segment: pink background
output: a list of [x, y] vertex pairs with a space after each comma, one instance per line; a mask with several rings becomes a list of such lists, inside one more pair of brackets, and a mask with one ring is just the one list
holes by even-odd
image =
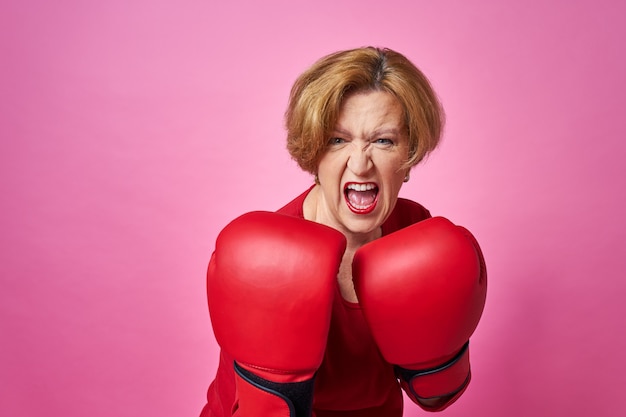
[[[345, 1], [337, 0], [240, 2], [133, 0], [48, 2], [8, 0], [0, 8], [0, 208], [0, 416], [128, 417], [197, 416], [216, 368], [217, 352], [206, 307], [204, 273], [217, 232], [231, 219], [248, 210], [279, 208], [311, 183], [285, 153], [282, 117], [291, 84], [299, 73], [320, 56], [335, 50], [367, 45], [388, 46], [407, 54], [432, 80], [447, 110], [448, 121], [444, 144], [414, 175], [401, 194], [473, 230], [483, 246], [491, 275], [487, 308], [472, 342], [474, 379], [464, 397], [443, 416], [614, 416], [626, 414], [626, 372], [624, 322], [626, 315], [625, 179], [626, 9], [620, 1]], [[416, 406], [407, 405], [406, 416], [424, 415]]]

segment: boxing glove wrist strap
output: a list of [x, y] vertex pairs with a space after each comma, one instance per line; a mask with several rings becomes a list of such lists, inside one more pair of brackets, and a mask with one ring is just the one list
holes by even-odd
[[452, 403], [464, 390], [468, 384], [471, 377], [469, 361], [469, 342], [467, 342], [459, 352], [451, 359], [438, 367], [420, 370], [408, 369], [396, 366], [396, 371], [401, 380], [403, 386], [409, 395], [415, 400], [426, 400], [441, 397], [449, 397], [446, 406]]
[[254, 410], [255, 415], [260, 415], [272, 416], [277, 415], [293, 417], [310, 417], [312, 412], [312, 406], [314, 382], [314, 378], [302, 382], [278, 383], [265, 379], [244, 368], [236, 362], [234, 362], [235, 375], [240, 378], [237, 382], [237, 386], [240, 408]]

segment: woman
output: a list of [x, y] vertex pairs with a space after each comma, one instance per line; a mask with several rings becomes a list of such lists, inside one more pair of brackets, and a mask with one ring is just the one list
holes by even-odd
[[335, 53], [321, 59], [299, 77], [293, 87], [286, 116], [288, 150], [301, 168], [315, 176], [315, 184], [276, 213], [248, 213], [229, 224], [218, 238], [208, 273], [208, 297], [214, 333], [222, 349], [217, 375], [209, 390], [202, 416], [402, 416], [401, 387], [416, 404], [429, 411], [443, 410], [462, 394], [470, 380], [468, 341], [480, 318], [486, 295], [486, 274], [480, 250], [470, 233], [442, 218], [433, 218], [419, 203], [397, 198], [403, 183], [410, 179], [410, 170], [438, 145], [444, 117], [439, 101], [425, 76], [404, 56], [391, 50], [367, 47]]

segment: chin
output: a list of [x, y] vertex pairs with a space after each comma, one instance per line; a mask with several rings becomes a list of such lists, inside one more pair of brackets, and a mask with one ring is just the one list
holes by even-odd
[[383, 222], [379, 221], [379, 219], [362, 219], [358, 220], [352, 220], [344, 223], [344, 227], [347, 233], [354, 235], [367, 235], [375, 232], [379, 229]]

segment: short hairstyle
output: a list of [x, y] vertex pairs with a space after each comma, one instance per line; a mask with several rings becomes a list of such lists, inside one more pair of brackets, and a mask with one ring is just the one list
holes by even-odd
[[334, 129], [344, 98], [351, 93], [367, 91], [383, 91], [394, 95], [404, 109], [409, 145], [409, 157], [404, 167], [409, 168], [420, 162], [425, 156], [436, 148], [440, 140], [445, 118], [442, 106], [428, 79], [414, 64], [401, 54], [386, 48], [365, 47], [351, 50], [335, 52], [320, 59], [298, 77], [291, 90], [288, 107], [285, 113], [285, 121], [287, 132], [287, 148], [291, 156], [303, 170], [316, 174], [318, 164], [327, 148], [330, 132]]

